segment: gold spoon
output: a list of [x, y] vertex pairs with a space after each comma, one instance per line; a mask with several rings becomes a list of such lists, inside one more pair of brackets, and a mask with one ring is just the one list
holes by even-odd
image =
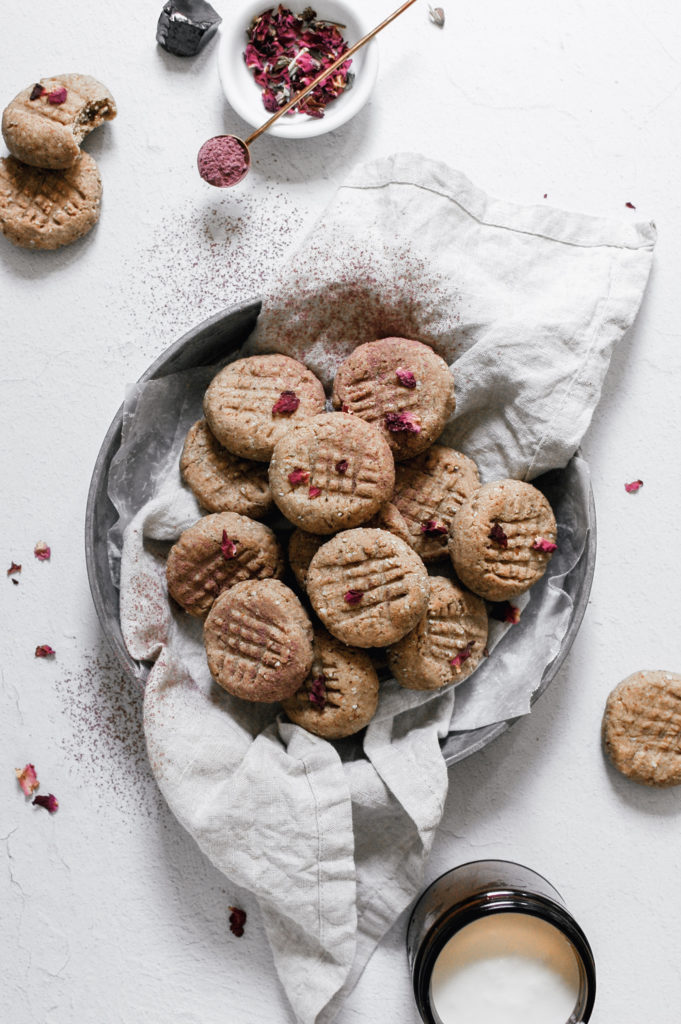
[[201, 176], [211, 184], [221, 187], [230, 187], [239, 183], [247, 174], [251, 166], [250, 145], [262, 134], [267, 131], [278, 118], [285, 114], [350, 58], [384, 28], [417, 0], [407, 0], [401, 6], [340, 56], [328, 67], [322, 70], [310, 83], [297, 93], [281, 108], [244, 140], [234, 135], [220, 135], [207, 140], [200, 149], [197, 160]]

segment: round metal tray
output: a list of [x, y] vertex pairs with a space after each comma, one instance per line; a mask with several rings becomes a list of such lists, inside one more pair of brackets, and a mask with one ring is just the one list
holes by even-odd
[[[94, 603], [102, 628], [127, 676], [143, 685], [150, 668], [132, 659], [124, 645], [119, 618], [119, 593], [111, 574], [107, 541], [109, 531], [117, 519], [117, 513], [108, 495], [108, 477], [112, 459], [120, 447], [123, 412], [122, 405], [107, 432], [96, 461], [88, 494], [85, 523], [85, 548], [88, 577]], [[217, 363], [243, 344], [253, 329], [261, 306], [260, 301], [251, 301], [227, 309], [206, 320], [170, 346], [143, 374], [139, 381], [156, 379], [185, 370]], [[563, 584], [574, 602], [571, 620], [556, 657], [546, 667], [532, 699], [533, 704], [552, 681], [567, 655], [578, 631], [586, 608], [594, 572], [596, 548], [596, 521], [593, 494], [589, 487], [586, 512], [589, 527], [586, 544], [580, 558], [567, 575]], [[509, 720], [474, 730], [450, 733], [442, 746], [447, 764], [453, 764], [482, 749], [509, 728], [515, 720]], [[562, 475], [568, 471], [554, 471], [532, 482], [546, 492], [553, 504], [560, 496]], [[530, 601], [527, 612], [514, 629], [514, 642], [522, 642], [523, 631], [531, 629], [536, 610]]]

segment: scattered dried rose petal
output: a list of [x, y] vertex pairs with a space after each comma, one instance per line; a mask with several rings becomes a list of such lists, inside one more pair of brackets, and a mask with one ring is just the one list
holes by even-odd
[[45, 541], [40, 541], [35, 545], [34, 554], [37, 559], [41, 561], [49, 560], [51, 556], [51, 549]]
[[309, 489], [308, 494], [311, 499], [314, 499], [322, 493], [321, 488], [312, 485]]
[[391, 432], [408, 432], [418, 434], [421, 432], [421, 426], [417, 418], [410, 412], [404, 411], [402, 412], [387, 412], [385, 415], [385, 426]]
[[29, 98], [32, 102], [33, 101], [41, 97], [46, 91], [40, 83], [36, 83], [33, 87]]
[[48, 810], [51, 815], [56, 812], [59, 806], [57, 798], [52, 794], [50, 794], [46, 796], [37, 795], [33, 800], [32, 804], [42, 807]]
[[424, 534], [432, 536], [440, 536], [445, 535], [449, 532], [447, 526], [435, 520], [429, 520], [421, 524], [420, 530]]
[[247, 915], [245, 911], [239, 908], [230, 906], [229, 908], [230, 912], [229, 920], [230, 930], [235, 936], [239, 937], [243, 936]]
[[309, 702], [321, 710], [326, 706], [326, 693], [325, 678], [323, 675], [316, 678], [311, 682], [308, 694]]
[[300, 404], [300, 400], [294, 391], [287, 390], [281, 392], [280, 398], [276, 401], [272, 408], [272, 414], [290, 415], [296, 411]]
[[19, 585], [19, 581], [16, 578], [12, 578], [12, 581], [13, 585], [17, 586]]
[[350, 409], [346, 403], [342, 403], [341, 408], [341, 412], [344, 413], [350, 413]]
[[553, 553], [557, 548], [557, 544], [547, 539], [537, 536], [532, 543], [532, 549], [544, 553]]
[[451, 666], [459, 673], [462, 665], [472, 654], [472, 644], [469, 643], [453, 658], [450, 661]]
[[355, 589], [351, 589], [344, 594], [344, 601], [350, 605], [355, 605], [359, 604], [362, 600], [363, 596], [363, 592]]
[[36, 647], [35, 654], [35, 658], [43, 658], [55, 655], [56, 651], [48, 644], [44, 644]]
[[445, 14], [443, 8], [439, 7], [434, 8], [429, 5], [429, 16], [431, 21], [438, 27], [443, 27], [445, 23]]
[[627, 493], [636, 493], [643, 485], [643, 481], [639, 479], [629, 483], [625, 483], [624, 487]]
[[545, 193], [543, 196], [544, 199], [547, 199], [548, 198], [548, 194]]
[[412, 389], [416, 387], [416, 379], [413, 372], [407, 369], [400, 367], [398, 367], [395, 372], [398, 379], [401, 385], [409, 389]]
[[295, 468], [292, 472], [288, 474], [288, 480], [293, 487], [309, 482], [310, 473], [299, 468]]
[[17, 564], [12, 561], [10, 568], [7, 571], [7, 575], [8, 577], [21, 572], [22, 568], [21, 564]]
[[345, 474], [349, 467], [349, 462], [347, 459], [343, 459], [336, 463], [335, 467], [336, 471], [340, 474]]
[[508, 538], [505, 532], [499, 523], [495, 523], [492, 527], [488, 535], [490, 539], [491, 539], [502, 548], [508, 548]]
[[61, 87], [49, 93], [47, 98], [49, 103], [53, 105], [61, 105], [67, 100], [67, 91], [65, 87]]
[[23, 792], [26, 796], [30, 796], [39, 786], [39, 782], [37, 778], [34, 765], [28, 762], [23, 769], [15, 769], [16, 776]]
[[223, 530], [222, 535], [222, 539], [220, 547], [225, 560], [232, 560], [236, 555], [236, 541], [234, 541], [227, 536], [226, 530]]
[[625, 203], [625, 207], [629, 209], [634, 210], [636, 209], [635, 205], [628, 201], [628, 202]]
[[491, 604], [490, 611], [490, 617], [498, 621], [516, 625], [520, 620], [520, 609], [506, 601], [504, 602], [495, 602]]

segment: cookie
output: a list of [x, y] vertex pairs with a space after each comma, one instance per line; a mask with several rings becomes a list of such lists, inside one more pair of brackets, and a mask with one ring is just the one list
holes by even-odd
[[337, 739], [352, 735], [367, 725], [376, 711], [379, 691], [378, 677], [369, 656], [363, 651], [346, 646], [322, 629], [316, 629], [314, 636], [314, 655], [311, 669], [302, 686], [290, 697], [283, 701], [283, 708], [290, 720], [312, 733], [328, 739]]
[[305, 591], [307, 587], [307, 575], [312, 559], [321, 546], [325, 543], [327, 538], [321, 535], [309, 533], [300, 529], [295, 529], [290, 536], [288, 546], [288, 556], [289, 564], [300, 587]]
[[330, 632], [345, 643], [362, 648], [381, 646], [396, 642], [413, 628], [425, 612], [428, 603], [429, 587], [428, 574], [422, 561], [406, 543], [387, 531], [361, 527], [338, 534], [321, 547], [314, 556], [308, 570], [307, 591], [315, 611]]
[[404, 541], [411, 546], [409, 531], [406, 521], [393, 503], [390, 501], [383, 504], [375, 515], [363, 525], [368, 528], [384, 529], [392, 533]]
[[231, 694], [250, 701], [273, 702], [285, 699], [295, 692], [309, 673], [313, 658], [313, 633], [312, 626], [300, 602], [292, 591], [277, 579], [242, 581], [221, 594], [213, 605], [204, 625], [204, 641], [209, 669], [216, 682]]
[[297, 423], [324, 410], [325, 396], [321, 382], [301, 363], [284, 355], [274, 354], [240, 359], [224, 367], [211, 382], [204, 397], [204, 415], [213, 434], [229, 451], [248, 459], [269, 462], [275, 443]]
[[89, 232], [99, 218], [102, 186], [98, 168], [93, 158], [86, 153], [81, 153], [74, 164], [66, 170], [43, 170], [28, 166], [11, 156], [0, 159], [0, 230], [10, 241], [21, 247], [44, 250], [53, 250], [72, 243]]
[[413, 459], [400, 463], [396, 468], [395, 490], [392, 500], [406, 522], [409, 530], [409, 543], [427, 564], [447, 555], [448, 538], [453, 519], [462, 503], [479, 489], [480, 483], [477, 468], [473, 460], [450, 448], [434, 444], [430, 449]]
[[417, 341], [391, 337], [359, 345], [339, 368], [334, 381], [332, 397], [334, 408], [354, 414], [371, 423], [383, 433], [397, 460], [407, 459], [425, 450], [438, 438], [455, 407], [454, 382], [450, 368], [431, 348]]
[[452, 683], [457, 684], [469, 677], [484, 657], [488, 632], [488, 617], [483, 600], [444, 577], [430, 577], [430, 597], [426, 612], [414, 629], [388, 650], [388, 667], [402, 687], [415, 690], [435, 690]]
[[282, 513], [298, 527], [308, 532], [326, 535], [358, 526], [370, 519], [392, 494], [395, 476], [394, 461], [389, 447], [379, 433], [363, 420], [338, 413], [326, 413], [293, 425], [276, 443], [269, 469], [269, 481], [274, 501]]
[[449, 552], [455, 570], [462, 583], [475, 593], [491, 601], [504, 601], [519, 596], [543, 576], [556, 544], [556, 522], [549, 503], [543, 494], [529, 483], [507, 479], [484, 485], [461, 505], [452, 523]]
[[607, 699], [602, 725], [602, 736], [605, 749], [615, 768], [633, 781], [649, 786], [666, 787], [681, 784], [681, 675], [672, 672], [650, 670], [637, 672], [626, 678], [615, 687]]
[[218, 595], [223, 591], [243, 581], [283, 576], [284, 564], [280, 546], [272, 530], [260, 523], [231, 511], [205, 516], [185, 531], [171, 549], [167, 558], [166, 575], [169, 594], [190, 614], [198, 617], [207, 614]]
[[73, 166], [80, 154], [80, 144], [86, 135], [105, 121], [115, 118], [117, 111], [115, 102], [106, 86], [90, 76], [75, 74], [68, 74], [44, 79], [27, 87], [15, 97], [5, 109], [2, 118], [2, 133], [10, 153], [25, 164], [46, 169], [63, 169]]
[[268, 481], [267, 467], [262, 464], [243, 459], [227, 451], [212, 434], [205, 420], [200, 420], [191, 427], [187, 435], [180, 461], [180, 468], [183, 479], [194, 493], [201, 506], [211, 512], [232, 511], [254, 518], [259, 518], [265, 515], [273, 504]]

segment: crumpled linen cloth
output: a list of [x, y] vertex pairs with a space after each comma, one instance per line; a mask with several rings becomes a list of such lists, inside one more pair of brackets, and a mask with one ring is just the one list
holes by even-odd
[[[456, 171], [417, 155], [402, 154], [359, 168], [337, 192], [325, 214], [271, 282], [248, 351], [283, 351], [306, 362], [328, 385], [339, 362], [360, 342], [395, 333], [429, 342], [454, 368], [458, 408], [442, 439], [477, 460], [484, 480], [510, 476], [528, 479], [569, 462], [591, 419], [614, 346], [634, 320], [646, 284], [656, 235], [653, 224], [621, 224], [544, 207], [523, 207], [489, 198]], [[146, 686], [144, 719], [150, 760], [161, 789], [176, 816], [219, 870], [257, 897], [280, 978], [298, 1022], [324, 1024], [333, 1018], [379, 940], [417, 893], [447, 793], [448, 773], [439, 747], [452, 721], [453, 690], [423, 698], [385, 683], [378, 714], [366, 731], [362, 755], [313, 736], [280, 718], [270, 706], [245, 705], [212, 685], [201, 647], [201, 624], [169, 610], [161, 555], [154, 542], [174, 538], [200, 514], [194, 498], [180, 485], [176, 444], [164, 484], [125, 529], [121, 566], [121, 624], [131, 656], [153, 664]], [[190, 423], [178, 422], [178, 439]]]

